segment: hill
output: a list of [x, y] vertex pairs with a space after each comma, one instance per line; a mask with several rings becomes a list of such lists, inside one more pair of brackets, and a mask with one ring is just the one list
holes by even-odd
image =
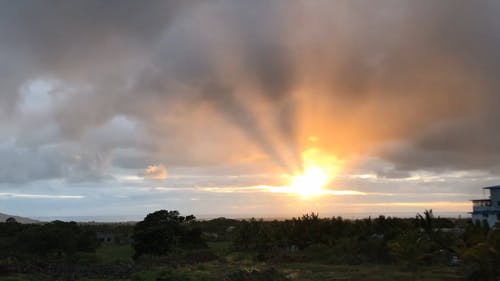
[[13, 217], [17, 222], [25, 224], [35, 223], [39, 223], [39, 221], [28, 218], [18, 216], [10, 215], [2, 213], [0, 213], [0, 222], [5, 222], [8, 218]]

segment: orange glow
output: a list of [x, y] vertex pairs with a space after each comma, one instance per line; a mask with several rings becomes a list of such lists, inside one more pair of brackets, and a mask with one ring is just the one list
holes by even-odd
[[333, 178], [335, 174], [337, 165], [338, 165], [336, 158], [331, 156], [325, 155], [317, 148], [312, 148], [304, 151], [302, 154], [302, 161], [303, 171], [296, 174], [290, 177], [289, 192], [299, 194], [304, 198], [308, 198], [312, 196], [318, 196], [326, 192], [323, 189]]
[[297, 175], [292, 177], [290, 185], [291, 192], [294, 192], [306, 197], [317, 195], [321, 194], [323, 186], [328, 183], [329, 179], [328, 175], [323, 168], [319, 167], [308, 167], [303, 174]]

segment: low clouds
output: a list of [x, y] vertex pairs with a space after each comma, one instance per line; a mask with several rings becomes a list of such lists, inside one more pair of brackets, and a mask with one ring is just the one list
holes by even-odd
[[69, 182], [86, 182], [99, 181], [112, 178], [108, 172], [109, 168], [110, 155], [86, 148], [80, 145], [72, 144], [44, 145], [36, 148], [32, 147], [20, 147], [12, 142], [7, 142], [0, 145], [0, 183], [22, 184], [34, 181], [57, 179], [63, 179]]
[[[420, 170], [435, 172], [462, 170], [494, 172], [499, 170], [500, 136], [497, 132], [500, 83], [497, 78], [500, 63], [498, 32], [500, 21], [495, 13], [499, 7], [495, 1], [404, 2], [388, 1], [369, 3], [362, 1], [337, 2], [325, 1], [303, 2], [240, 2], [128, 1], [42, 2], [25, 0], [0, 3], [0, 138], [7, 140], [0, 150], [0, 183], [17, 183], [54, 179], [72, 182], [111, 180], [118, 173], [137, 175], [143, 173], [145, 178], [166, 178], [166, 171], [186, 170], [193, 174], [206, 174], [215, 166], [214, 175], [240, 174], [287, 173], [300, 168], [300, 152], [314, 145], [342, 159], [370, 156], [390, 164], [391, 168], [370, 167], [372, 172], [389, 177], [402, 177]], [[317, 136], [318, 142], [310, 143], [309, 136]]]
[[46, 179], [63, 177], [65, 175], [62, 158], [60, 154], [48, 148], [37, 150], [24, 149], [18, 148], [11, 143], [5, 143], [0, 148], [0, 181], [4, 183], [20, 183]]

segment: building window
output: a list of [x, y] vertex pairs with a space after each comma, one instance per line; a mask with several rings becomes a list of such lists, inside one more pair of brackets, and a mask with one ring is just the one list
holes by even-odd
[[500, 206], [500, 201], [497, 201], [497, 205]]
[[500, 214], [497, 214], [497, 220], [500, 221]]
[[486, 217], [487, 219], [488, 215], [487, 213], [483, 213], [482, 215], [485, 219]]

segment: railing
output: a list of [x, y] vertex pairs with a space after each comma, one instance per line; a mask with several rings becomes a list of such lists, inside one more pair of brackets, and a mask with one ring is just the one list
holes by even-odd
[[474, 206], [473, 208], [473, 212], [483, 212], [492, 210], [491, 206]]
[[472, 203], [473, 201], [473, 206], [474, 208], [479, 207], [487, 207], [491, 206], [491, 200], [473, 200]]

